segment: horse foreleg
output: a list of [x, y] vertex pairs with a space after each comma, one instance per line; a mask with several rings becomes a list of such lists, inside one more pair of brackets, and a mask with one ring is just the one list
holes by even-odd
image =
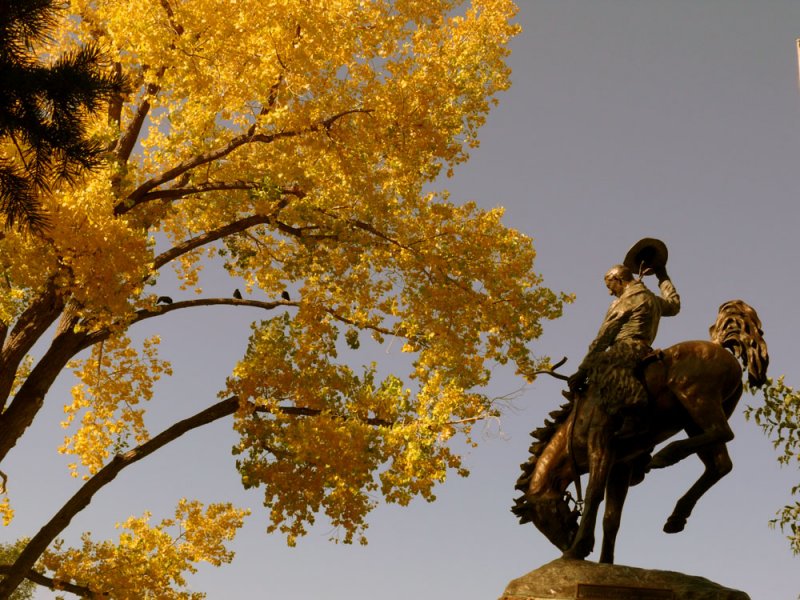
[[587, 445], [589, 472], [583, 512], [577, 532], [571, 546], [563, 555], [566, 558], [583, 559], [591, 553], [594, 547], [594, 532], [599, 506], [603, 498], [613, 462], [614, 454], [609, 443], [611, 435], [610, 422], [604, 421], [602, 425], [598, 424], [594, 426], [588, 435]]
[[620, 526], [622, 510], [631, 483], [631, 467], [627, 464], [620, 463], [613, 466], [610, 473], [606, 491], [605, 508], [603, 522], [603, 539], [600, 558], [601, 563], [613, 564], [615, 543]]
[[700, 497], [722, 478], [732, 470], [732, 463], [725, 444], [718, 444], [713, 447], [698, 451], [698, 455], [705, 465], [705, 469], [702, 475], [688, 491], [678, 501], [672, 513], [665, 523], [663, 530], [667, 533], [676, 533], [683, 530], [687, 520]]

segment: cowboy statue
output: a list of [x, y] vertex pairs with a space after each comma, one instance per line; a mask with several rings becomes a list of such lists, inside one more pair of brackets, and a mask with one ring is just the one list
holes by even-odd
[[[651, 238], [644, 238], [635, 244], [627, 254], [623, 264], [612, 267], [605, 275], [605, 284], [616, 299], [612, 302], [598, 333], [578, 369], [568, 380], [568, 386], [573, 394], [590, 387], [600, 398], [609, 415], [617, 419], [617, 436], [624, 437], [633, 434], [644, 425], [643, 420], [647, 415], [648, 396], [643, 384], [637, 375], [642, 359], [652, 352], [652, 344], [656, 336], [661, 316], [674, 316], [680, 311], [680, 298], [666, 271], [667, 249], [662, 241]], [[656, 274], [661, 296], [656, 295], [646, 287], [642, 280], [644, 275]]]

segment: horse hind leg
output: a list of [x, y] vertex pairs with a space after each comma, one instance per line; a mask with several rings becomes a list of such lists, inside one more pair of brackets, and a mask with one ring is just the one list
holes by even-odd
[[672, 513], [665, 523], [663, 530], [667, 533], [676, 533], [683, 530], [690, 515], [700, 497], [722, 478], [732, 470], [732, 463], [725, 444], [721, 443], [696, 452], [706, 467], [702, 475], [678, 501]]
[[669, 467], [673, 465], [694, 453], [700, 454], [704, 449], [714, 447], [719, 444], [725, 444], [734, 438], [734, 434], [727, 421], [728, 416], [723, 409], [721, 399], [716, 394], [683, 398], [678, 397], [689, 413], [692, 423], [687, 429], [690, 437], [670, 443], [653, 456], [646, 470]]

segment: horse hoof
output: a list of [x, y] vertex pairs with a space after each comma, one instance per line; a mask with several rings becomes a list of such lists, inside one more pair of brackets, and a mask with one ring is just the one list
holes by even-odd
[[584, 560], [593, 551], [594, 545], [594, 539], [593, 539], [579, 541], [578, 543], [574, 543], [572, 547], [563, 552], [562, 558], [577, 560]]
[[664, 532], [669, 534], [673, 533], [677, 533], [683, 531], [686, 524], [686, 519], [674, 517], [669, 517], [663, 528]]

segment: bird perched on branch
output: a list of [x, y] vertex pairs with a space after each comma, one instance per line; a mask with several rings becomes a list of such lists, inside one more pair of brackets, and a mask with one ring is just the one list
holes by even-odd
[[284, 290], [281, 294], [281, 298], [286, 301], [290, 301], [290, 296], [288, 292]]
[[236, 299], [242, 299], [242, 295], [239, 289], [235, 289], [233, 293], [233, 297]]

